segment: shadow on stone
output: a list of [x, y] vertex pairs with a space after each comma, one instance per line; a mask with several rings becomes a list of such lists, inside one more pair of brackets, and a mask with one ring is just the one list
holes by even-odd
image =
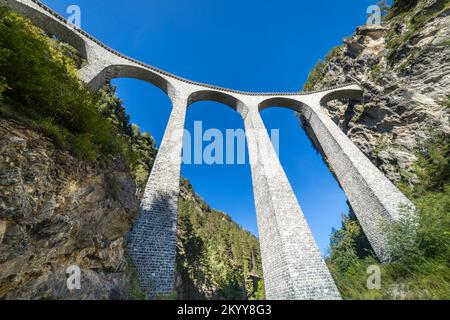
[[128, 247], [128, 252], [139, 276], [140, 284], [143, 290], [148, 294], [149, 298], [154, 298], [161, 295], [168, 295], [173, 291], [176, 250], [178, 203], [178, 192], [154, 192], [149, 197], [154, 199], [144, 198], [141, 204], [140, 214], [126, 240]]

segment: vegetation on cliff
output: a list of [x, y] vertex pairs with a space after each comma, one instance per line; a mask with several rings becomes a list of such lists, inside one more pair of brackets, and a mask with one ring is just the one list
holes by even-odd
[[[325, 62], [320, 62], [311, 72], [304, 89], [309, 90], [331, 85], [349, 76], [345, 72], [360, 80], [366, 99], [362, 104], [356, 105], [339, 102], [328, 106], [330, 114], [342, 129], [398, 186], [416, 204], [417, 212], [411, 216], [406, 208], [399, 224], [385, 227], [389, 240], [390, 249], [395, 259], [392, 263], [381, 265], [375, 256], [353, 212], [343, 216], [342, 229], [332, 231], [327, 263], [343, 297], [347, 299], [449, 299], [450, 293], [450, 139], [447, 129], [449, 116], [444, 114], [448, 107], [448, 98], [442, 101], [442, 90], [432, 92], [423, 81], [434, 70], [436, 79], [440, 77], [439, 63], [445, 60], [445, 47], [436, 36], [436, 26], [440, 26], [439, 16], [444, 21], [450, 5], [447, 1], [403, 1], [397, 0], [385, 20], [384, 29], [371, 38], [369, 28], [355, 34], [342, 51], [332, 50]], [[381, 289], [367, 289], [367, 268], [373, 264], [381, 267]], [[403, 80], [409, 86], [414, 86], [411, 95], [434, 96], [428, 99], [422, 98], [419, 105], [400, 92], [409, 92], [403, 86]], [[442, 113], [443, 125], [432, 118], [436, 109]], [[430, 33], [433, 40], [424, 41], [422, 45], [418, 45], [419, 40], [427, 39]], [[337, 68], [333, 71], [326, 67], [330, 62]], [[425, 139], [419, 140], [414, 134], [419, 132]]]
[[328, 66], [332, 61], [335, 55], [341, 51], [341, 47], [337, 46], [328, 53], [323, 60], [318, 61], [314, 68], [310, 72], [308, 76], [307, 80], [304, 84], [303, 91], [311, 91], [315, 89], [315, 87], [321, 83], [325, 75]]
[[[436, 136], [419, 152], [416, 164], [420, 179], [415, 185], [400, 184], [402, 191], [413, 201], [417, 208], [417, 219], [406, 214], [398, 224], [387, 228], [390, 246], [395, 259], [393, 263], [381, 265], [381, 290], [369, 290], [366, 285], [368, 275], [366, 271], [369, 265], [380, 265], [366, 240], [360, 240], [363, 236], [363, 231], [354, 216], [344, 218], [342, 229], [333, 231], [330, 252], [327, 262], [339, 289], [344, 298], [353, 299], [448, 299], [450, 295], [450, 273], [449, 269], [450, 251], [450, 136]], [[407, 237], [408, 233], [414, 236]]]
[[2, 7], [0, 13], [0, 88], [1, 98], [0, 111], [4, 116], [13, 117], [51, 135], [64, 149], [68, 149], [83, 158], [92, 161], [98, 160], [101, 155], [116, 154], [122, 154], [128, 157], [130, 152], [114, 125], [100, 113], [97, 107], [101, 102], [101, 96], [93, 93], [81, 83], [77, 76], [77, 66], [73, 58], [73, 49], [50, 38], [24, 18]]

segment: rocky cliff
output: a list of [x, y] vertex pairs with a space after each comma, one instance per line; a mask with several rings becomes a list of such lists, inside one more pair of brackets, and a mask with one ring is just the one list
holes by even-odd
[[[362, 26], [340, 46], [333, 49], [311, 72], [304, 89], [316, 89], [346, 82], [357, 82], [364, 90], [362, 103], [353, 101], [332, 101], [325, 108], [332, 119], [378, 168], [384, 172], [413, 202], [417, 208], [413, 214], [405, 209], [399, 222], [384, 227], [390, 250], [394, 258], [393, 263], [381, 264], [374, 255], [361, 227], [352, 211], [344, 218], [340, 230], [333, 230], [330, 239], [330, 251], [326, 261], [343, 299], [447, 299], [450, 293], [450, 280], [448, 270], [448, 262], [450, 258], [450, 124], [449, 120], [450, 104], [450, 2], [446, 0], [393, 0], [394, 5], [389, 11], [381, 26]], [[381, 269], [381, 285], [376, 291], [367, 287], [368, 271], [375, 265]], [[309, 132], [306, 121], [299, 115], [305, 130]], [[311, 134], [312, 143], [321, 150]]]
[[[128, 282], [124, 272], [126, 265], [122, 240], [137, 214], [139, 200], [136, 194], [135, 184], [127, 165], [119, 159], [110, 159], [102, 164], [94, 165], [79, 159], [60, 149], [44, 135], [14, 121], [4, 119], [0, 119], [0, 298], [41, 299], [58, 299], [62, 298], [85, 299], [118, 299], [126, 297]], [[66, 285], [66, 268], [74, 263], [82, 269], [83, 289], [69, 292]]]
[[332, 101], [326, 108], [330, 116], [357, 146], [394, 182], [404, 180], [413, 184], [416, 178], [411, 166], [417, 159], [416, 154], [420, 148], [433, 134], [450, 133], [449, 121], [450, 91], [450, 3], [445, 0], [423, 0], [419, 1], [397, 1], [381, 26], [360, 26], [353, 35], [345, 39], [343, 45], [333, 49], [323, 61], [318, 63], [305, 85], [305, 89], [318, 89], [348, 82], [358, 82], [364, 91], [364, 103]]
[[[139, 289], [135, 272], [127, 257], [124, 239], [138, 214], [140, 199], [154, 157], [133, 171], [121, 157], [111, 157], [95, 164], [74, 156], [63, 150], [44, 134], [14, 120], [0, 118], [0, 299], [128, 299], [145, 298], [144, 293]], [[263, 297], [261, 264], [258, 240], [235, 223], [225, 214], [212, 209], [194, 192], [190, 183], [183, 179], [181, 186], [179, 231], [177, 257], [176, 297], [190, 299], [235, 298]], [[78, 265], [82, 271], [82, 290], [68, 290], [66, 270], [71, 265]], [[156, 153], [147, 139], [141, 137], [141, 142], [132, 146], [151, 155]]]

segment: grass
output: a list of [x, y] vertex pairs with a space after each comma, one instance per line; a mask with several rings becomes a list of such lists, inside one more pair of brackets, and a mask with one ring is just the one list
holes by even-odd
[[[125, 274], [129, 282], [129, 287], [127, 295], [128, 300], [148, 300], [147, 294], [142, 290], [139, 284], [139, 281], [138, 274], [130, 257], [126, 254], [125, 256], [127, 261], [127, 266], [125, 270]], [[127, 252], [126, 248], [124, 252]]]
[[427, 23], [435, 17], [440, 15], [450, 8], [450, 2], [446, 3], [443, 7], [433, 12], [423, 13], [421, 9], [417, 12], [413, 12], [413, 9], [425, 2], [421, 0], [417, 1], [399, 1], [397, 0], [394, 5], [389, 16], [390, 21], [394, 19], [403, 23], [407, 22], [408, 26], [407, 31], [401, 35], [397, 34], [392, 34], [388, 45], [389, 51], [388, 56], [388, 60], [393, 61], [396, 57], [398, 51], [401, 47], [409, 42], [419, 32], [420, 32]]
[[[450, 269], [448, 264], [450, 257], [450, 136], [443, 134], [431, 134], [429, 141], [418, 151], [417, 160], [413, 167], [418, 182], [414, 185], [407, 181], [400, 183], [399, 187], [414, 203], [417, 210], [413, 212], [407, 208], [403, 209], [402, 217], [398, 223], [385, 227], [385, 231], [389, 240], [389, 248], [395, 258], [393, 263], [381, 265], [372, 253], [366, 254], [371, 250], [361, 238], [362, 230], [354, 217], [343, 219], [343, 229], [334, 231], [327, 264], [343, 297], [347, 299], [450, 299]], [[368, 290], [366, 283], [368, 277], [367, 268], [372, 265], [378, 265], [381, 270], [381, 290]]]

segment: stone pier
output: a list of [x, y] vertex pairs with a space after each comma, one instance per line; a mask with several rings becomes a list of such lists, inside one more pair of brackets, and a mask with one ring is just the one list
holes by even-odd
[[245, 120], [245, 127], [249, 152], [258, 225], [266, 293], [267, 299], [340, 299], [339, 293], [316, 244], [293, 191], [278, 158], [259, 113], [257, 106], [251, 106]]
[[345, 193], [371, 245], [381, 262], [387, 262], [391, 260], [388, 248], [388, 241], [383, 231], [386, 225], [397, 222], [401, 217], [400, 212], [402, 208], [414, 209], [413, 205], [398, 189], [356, 146], [329, 117], [324, 110], [319, 99], [311, 99], [310, 105], [301, 111], [317, 140], [324, 155]]
[[178, 205], [182, 144], [187, 102], [187, 98], [173, 93], [171, 97], [173, 108], [165, 133], [148, 181], [141, 204], [139, 216], [128, 236], [128, 252], [138, 272], [141, 286], [152, 298], [159, 296], [169, 295], [173, 290], [175, 266], [177, 230]]

